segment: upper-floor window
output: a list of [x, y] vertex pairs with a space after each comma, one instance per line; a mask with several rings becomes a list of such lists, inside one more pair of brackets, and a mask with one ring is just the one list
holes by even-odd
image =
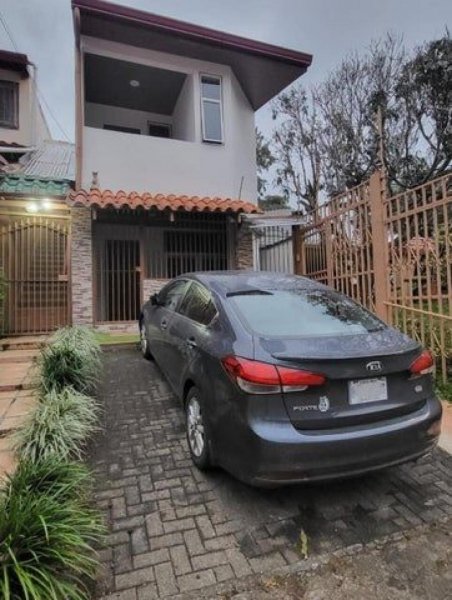
[[0, 127], [15, 128], [16, 130], [19, 126], [19, 84], [16, 82], [0, 80]]
[[222, 103], [222, 91], [221, 78], [216, 76], [201, 75], [201, 97], [202, 119], [202, 129], [203, 141], [208, 142], [223, 143], [223, 126]]

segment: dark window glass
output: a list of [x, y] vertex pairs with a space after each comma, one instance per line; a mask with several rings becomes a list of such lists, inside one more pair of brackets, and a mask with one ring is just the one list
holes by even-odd
[[209, 291], [202, 286], [195, 283], [193, 283], [187, 293], [179, 308], [179, 312], [192, 320], [205, 325], [208, 325], [212, 320], [216, 314], [216, 308]]
[[185, 273], [200, 271], [222, 270], [227, 269], [227, 250], [226, 229], [222, 232], [216, 231], [168, 231], [164, 232], [164, 252], [166, 256], [167, 276], [172, 277]]
[[149, 135], [151, 136], [165, 138], [171, 138], [171, 127], [169, 124], [149, 123]]
[[18, 92], [19, 86], [17, 82], [5, 81], [1, 80], [0, 83], [0, 126], [10, 128], [19, 128], [19, 103]]
[[230, 301], [235, 305], [239, 313], [252, 330], [259, 334], [269, 336], [313, 336], [334, 336], [352, 334], [359, 334], [379, 330], [385, 327], [383, 323], [365, 309], [347, 297], [329, 290], [273, 290], [252, 292], [248, 290], [242, 294], [238, 293], [230, 297]]
[[180, 299], [184, 294], [187, 288], [188, 282], [182, 280], [180, 281], [172, 282], [160, 291], [158, 295], [159, 300], [160, 304], [169, 310], [174, 311], [179, 303]]
[[137, 134], [141, 134], [141, 130], [137, 128], [134, 128], [130, 127], [111, 124], [104, 124], [103, 129], [108, 130], [126, 133]]

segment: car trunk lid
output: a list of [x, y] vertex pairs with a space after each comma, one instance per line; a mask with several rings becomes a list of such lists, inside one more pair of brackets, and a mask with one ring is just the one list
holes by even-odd
[[271, 359], [281, 365], [325, 375], [326, 383], [320, 386], [312, 386], [302, 391], [284, 393], [284, 401], [291, 422], [297, 429], [323, 429], [352, 426], [375, 422], [409, 413], [421, 406], [432, 392], [431, 378], [427, 376], [413, 378], [408, 369], [420, 352], [420, 346], [395, 330], [386, 328], [382, 330], [361, 335], [316, 337], [314, 342], [310, 338], [282, 339], [258, 337], [255, 341], [255, 357], [259, 360]]

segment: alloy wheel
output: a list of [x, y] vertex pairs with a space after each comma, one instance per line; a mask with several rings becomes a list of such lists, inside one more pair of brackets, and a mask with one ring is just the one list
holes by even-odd
[[205, 447], [205, 433], [201, 410], [200, 404], [197, 398], [194, 396], [190, 398], [187, 408], [187, 425], [188, 439], [190, 446], [190, 448], [194, 456], [198, 458], [202, 455]]
[[148, 345], [144, 324], [140, 324], [140, 345], [143, 356], [144, 355], [145, 357], [148, 349], [147, 347]]

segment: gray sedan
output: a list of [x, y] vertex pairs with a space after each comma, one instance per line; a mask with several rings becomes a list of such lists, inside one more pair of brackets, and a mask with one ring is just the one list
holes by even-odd
[[143, 306], [139, 322], [142, 352], [145, 357], [155, 359], [185, 409], [188, 444], [193, 461], [201, 470], [217, 464], [244, 481], [261, 486], [330, 479], [363, 473], [418, 458], [435, 447], [440, 432], [441, 406], [434, 394], [432, 356], [414, 341], [388, 326], [355, 302], [325, 286], [305, 278], [274, 273], [237, 271], [201, 273], [180, 276], [169, 283]]

